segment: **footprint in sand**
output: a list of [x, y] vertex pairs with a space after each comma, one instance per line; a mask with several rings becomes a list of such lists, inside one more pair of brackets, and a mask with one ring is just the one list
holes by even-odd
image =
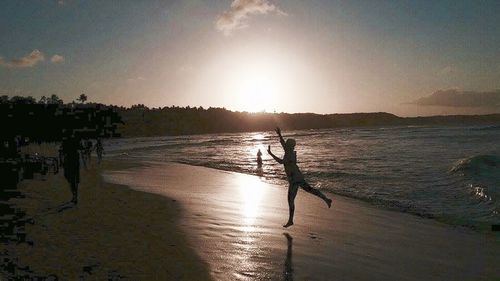
[[308, 235], [310, 239], [317, 240], [321, 240], [321, 239], [316, 233], [310, 232]]
[[113, 271], [108, 272], [108, 280], [112, 281], [116, 281], [128, 279], [124, 276], [118, 273], [119, 272], [115, 270], [111, 270]]
[[101, 263], [97, 262], [90, 265], [84, 266], [82, 268], [82, 273], [80, 276], [80, 280], [88, 280], [93, 273], [96, 268], [100, 266], [100, 264]]

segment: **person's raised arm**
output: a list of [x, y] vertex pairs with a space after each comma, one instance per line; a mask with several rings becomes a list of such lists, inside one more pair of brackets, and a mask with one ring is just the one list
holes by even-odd
[[281, 164], [283, 164], [283, 160], [274, 155], [271, 151], [271, 148], [269, 144], [267, 152], [272, 156], [274, 160]]
[[283, 149], [285, 149], [285, 141], [282, 136], [281, 134], [281, 130], [278, 126], [275, 130], [279, 137], [281, 145], [282, 145]]

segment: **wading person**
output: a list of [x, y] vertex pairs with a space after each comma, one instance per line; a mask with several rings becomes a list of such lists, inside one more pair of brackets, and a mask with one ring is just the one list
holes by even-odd
[[276, 133], [278, 134], [280, 141], [285, 153], [282, 160], [272, 153], [270, 144], [268, 147], [268, 153], [279, 163], [284, 165], [285, 172], [289, 183], [288, 192], [289, 218], [287, 223], [282, 226], [287, 227], [293, 225], [293, 222], [295, 206], [294, 201], [298, 191], [299, 187], [301, 187], [306, 191], [322, 199], [328, 206], [330, 208], [333, 201], [327, 197], [320, 191], [310, 186], [305, 180], [303, 175], [297, 165], [296, 151], [294, 149], [296, 143], [294, 139], [289, 139], [285, 142], [281, 134], [280, 128], [276, 128]]
[[262, 167], [262, 153], [260, 149], [258, 149], [257, 156], [257, 167], [260, 168]]

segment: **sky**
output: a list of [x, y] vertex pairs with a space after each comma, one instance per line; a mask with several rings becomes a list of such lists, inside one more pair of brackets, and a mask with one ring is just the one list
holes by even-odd
[[151, 0], [144, 1], [126, 0], [92, 1], [88, 0], [2, 0], [0, 6], [0, 94], [41, 96], [56, 94], [69, 103], [84, 92], [91, 101], [121, 105], [144, 104], [151, 107], [182, 106], [225, 107], [232, 110], [244, 111], [339, 113], [358, 112], [390, 112], [401, 116], [500, 113], [500, 1], [432, 1], [422, 0], [418, 1], [252, 0], [181, 1]]

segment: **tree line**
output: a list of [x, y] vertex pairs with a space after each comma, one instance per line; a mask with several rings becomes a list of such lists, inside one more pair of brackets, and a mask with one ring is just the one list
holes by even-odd
[[[50, 104], [63, 105], [64, 101], [56, 95], [54, 94], [48, 96], [41, 96], [38, 101], [34, 97], [30, 96], [18, 96], [18, 95], [10, 97], [7, 95], [0, 95], [0, 104], [9, 104], [7, 103], [14, 104]], [[88, 98], [86, 94], [82, 94], [75, 100], [82, 104], [86, 102]]]
[[32, 97], [12, 96], [14, 97], [0, 96], [0, 104], [33, 104], [56, 105], [63, 107], [85, 106], [87, 108], [109, 108], [119, 115], [123, 123], [117, 123], [116, 132], [125, 137], [154, 136], [239, 132], [258, 131], [266, 131], [271, 130], [278, 126], [286, 130], [315, 129], [372, 126], [427, 125], [464, 125], [483, 124], [500, 125], [500, 114], [478, 115], [437, 116], [423, 117], [400, 117], [393, 114], [382, 112], [366, 113], [332, 114], [298, 113], [271, 113], [261, 112], [257, 113], [233, 111], [217, 107], [210, 107], [206, 109], [202, 107], [187, 107], [171, 106], [150, 108], [143, 104], [138, 104], [128, 107], [88, 102], [88, 98], [84, 93], [71, 102], [66, 104], [57, 95], [43, 96], [37, 100]]
[[156, 136], [237, 132], [264, 131], [272, 130], [277, 126], [287, 130], [319, 129], [353, 127], [394, 126], [425, 125], [473, 125], [477, 124], [492, 125], [500, 125], [500, 114], [480, 115], [435, 116], [425, 117], [400, 117], [393, 114], [382, 112], [366, 113], [330, 114], [300, 113], [268, 113], [262, 112], [256, 113], [231, 111], [224, 108], [182, 107], [175, 106], [159, 108], [149, 108], [143, 105], [136, 105], [128, 108], [122, 107], [115, 108], [121, 116], [124, 124], [118, 126], [118, 131], [124, 136]]

